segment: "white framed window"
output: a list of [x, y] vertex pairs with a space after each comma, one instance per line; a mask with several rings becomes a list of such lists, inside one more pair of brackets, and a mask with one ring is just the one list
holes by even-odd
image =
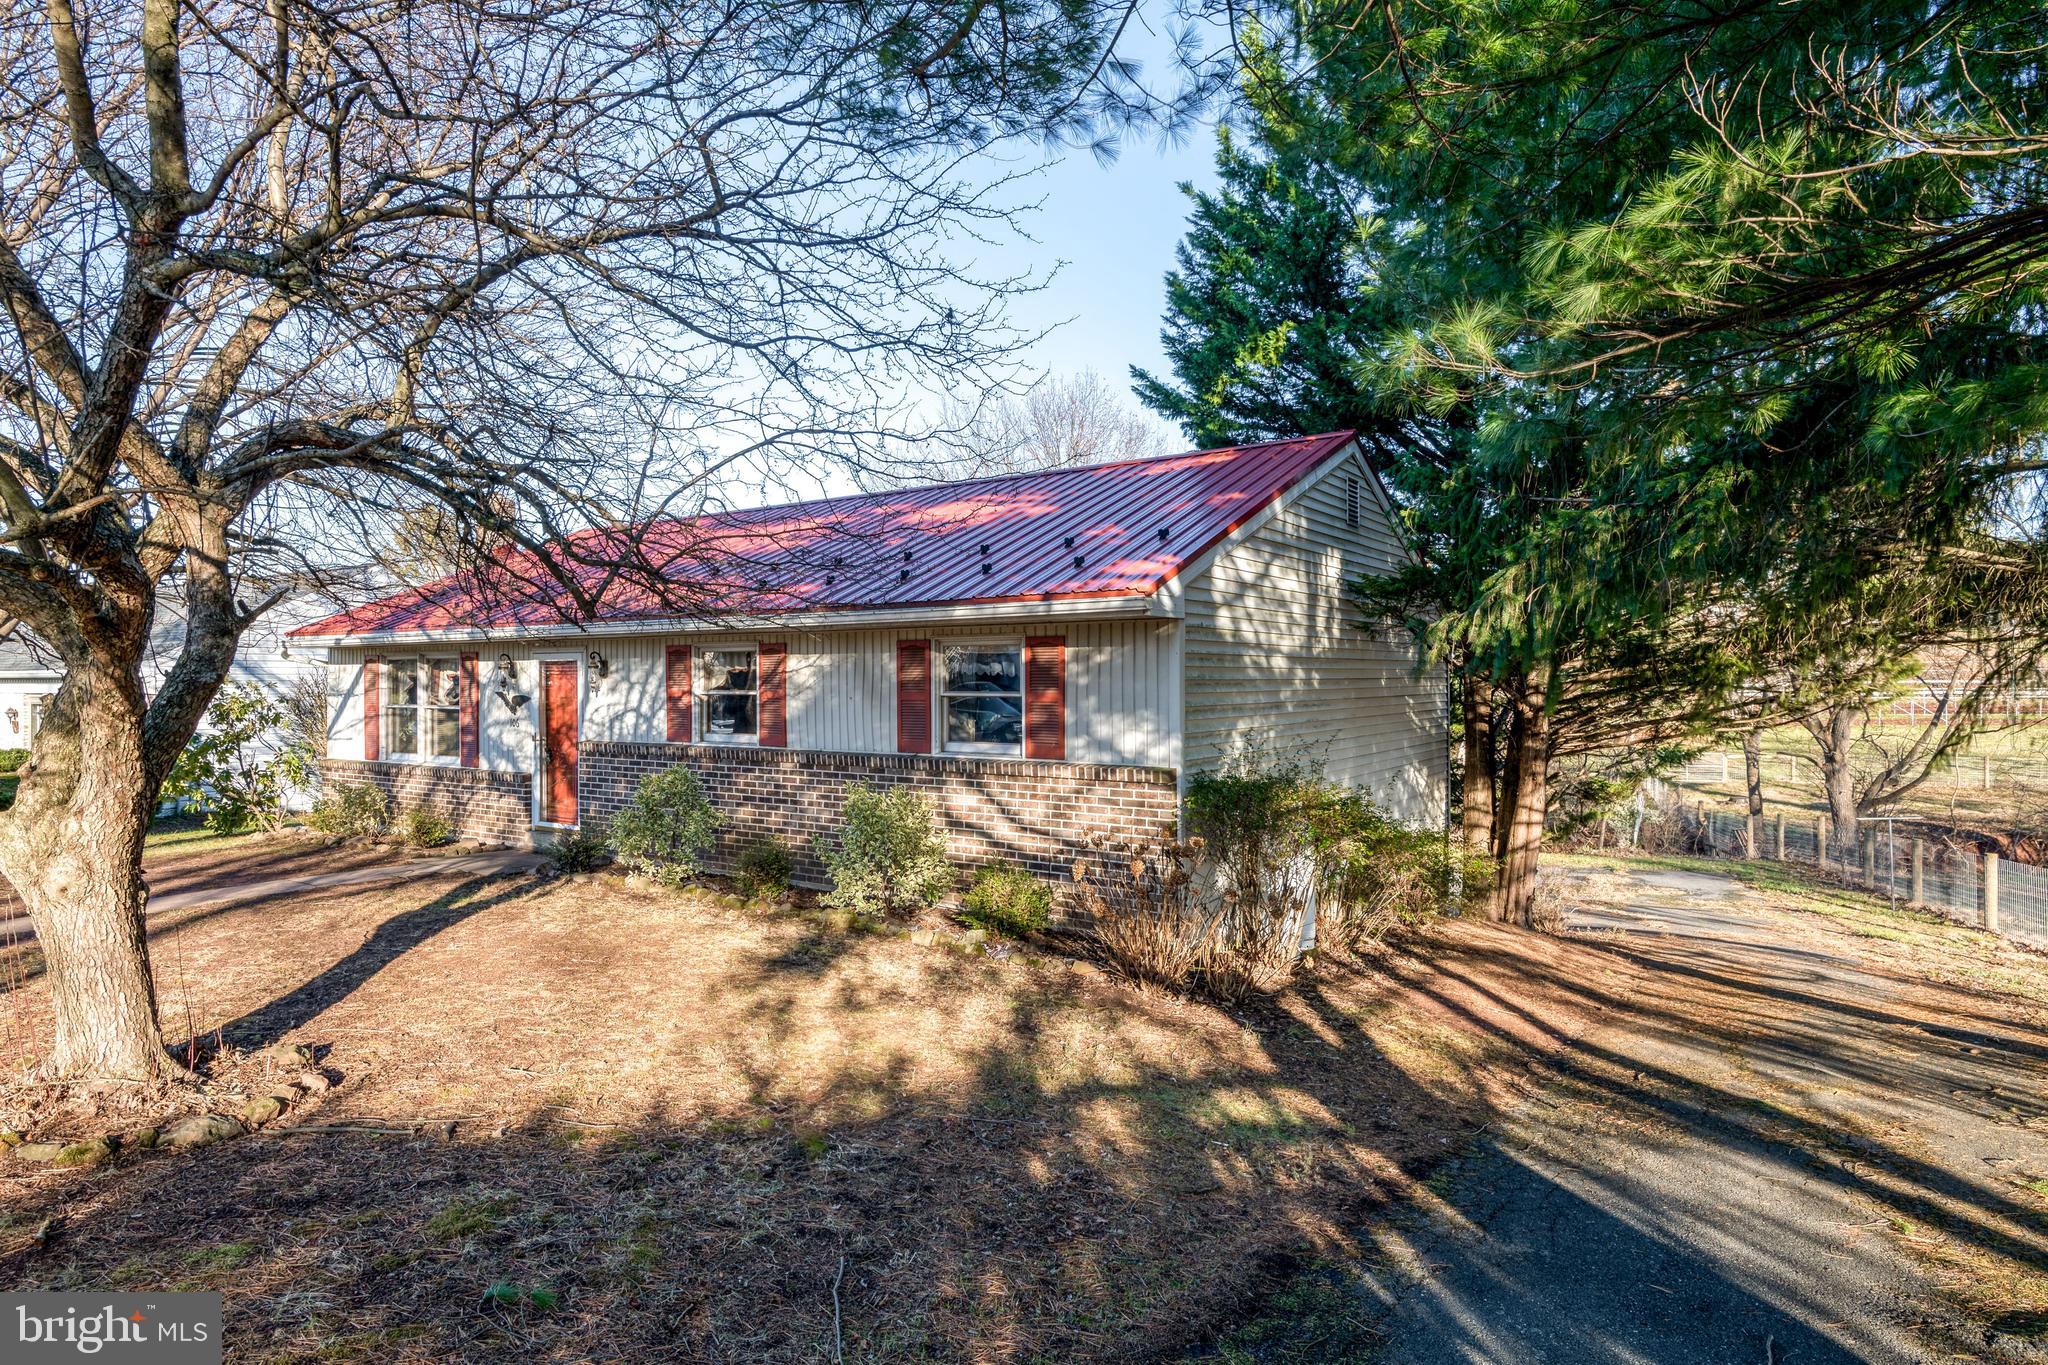
[[458, 762], [460, 757], [460, 721], [461, 687], [458, 661], [454, 656], [388, 659], [385, 664], [385, 695], [382, 701], [383, 751], [389, 758], [428, 762]]
[[1023, 651], [1021, 642], [945, 644], [941, 650], [940, 687], [940, 727], [942, 750], [949, 752], [1005, 754], [1023, 753]]
[[702, 663], [704, 717], [703, 736], [707, 743], [759, 743], [759, 685], [758, 652], [754, 647], [725, 647], [703, 650]]

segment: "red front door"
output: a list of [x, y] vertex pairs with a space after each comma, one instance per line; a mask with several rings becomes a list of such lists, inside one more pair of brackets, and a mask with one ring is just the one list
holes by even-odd
[[577, 821], [578, 705], [578, 665], [573, 661], [544, 661], [542, 665], [543, 821], [556, 824], [575, 825]]

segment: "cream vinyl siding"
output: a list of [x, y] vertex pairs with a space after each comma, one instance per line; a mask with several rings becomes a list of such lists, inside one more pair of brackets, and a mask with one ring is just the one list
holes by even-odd
[[[1365, 789], [1401, 820], [1436, 827], [1443, 821], [1447, 754], [1444, 680], [1439, 670], [1416, 674], [1417, 651], [1404, 629], [1367, 632], [1345, 592], [1346, 582], [1365, 572], [1382, 572], [1406, 562], [1406, 554], [1374, 478], [1354, 454], [1290, 497], [1275, 514], [1187, 582], [1185, 592], [1185, 753], [1188, 773], [1214, 770], [1247, 746], [1313, 762], [1335, 780]], [[1347, 479], [1359, 480], [1359, 527], [1346, 524]]]
[[658, 742], [666, 739], [666, 647], [681, 642], [698, 649], [781, 641], [787, 648], [788, 747], [855, 752], [895, 752], [895, 663], [897, 640], [1020, 640], [1027, 634], [1063, 635], [1067, 643], [1067, 760], [1077, 762], [1172, 768], [1178, 765], [1179, 677], [1174, 646], [1178, 623], [1170, 619], [832, 631], [722, 632], [675, 636], [588, 636], [421, 647], [346, 648], [332, 651], [330, 697], [347, 695], [354, 719], [351, 731], [342, 706], [330, 704], [330, 756], [361, 757], [361, 661], [373, 652], [387, 658], [474, 650], [479, 656], [482, 767], [504, 771], [533, 770], [536, 707], [532, 699], [515, 713], [498, 696], [499, 657], [511, 656], [513, 691], [534, 698], [538, 689], [538, 657], [583, 657], [595, 648], [607, 661], [602, 679], [586, 664], [582, 732], [585, 741]]

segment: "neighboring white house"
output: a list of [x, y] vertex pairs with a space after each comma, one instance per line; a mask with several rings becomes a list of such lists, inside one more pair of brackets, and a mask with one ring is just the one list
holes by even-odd
[[608, 819], [646, 774], [687, 763], [727, 815], [728, 847], [770, 835], [801, 851], [833, 825], [851, 783], [909, 784], [938, 798], [955, 855], [967, 861], [1009, 858], [1061, 873], [1091, 834], [1152, 834], [1174, 825], [1186, 780], [1249, 746], [1307, 761], [1419, 826], [1443, 822], [1447, 763], [1445, 687], [1401, 629], [1369, 629], [1346, 592], [1353, 579], [1407, 562], [1389, 502], [1350, 433], [1097, 466], [1059, 469], [654, 525], [639, 542], [720, 609], [685, 619], [663, 594], [621, 579], [604, 583], [593, 618], [578, 624], [538, 574], [515, 575], [482, 594], [473, 580], [446, 579], [292, 631], [293, 650], [324, 648], [330, 669], [327, 781], [373, 781], [402, 802], [436, 806], [468, 836], [520, 844]]
[[[280, 700], [303, 686], [324, 692], [326, 674], [325, 651], [295, 643], [288, 632], [330, 615], [338, 601], [363, 600], [367, 591], [339, 591], [332, 582], [297, 587], [257, 619], [241, 638], [228, 682], [259, 686]], [[0, 748], [30, 748], [45, 706], [55, 694], [65, 674], [55, 652], [21, 626], [0, 641]], [[155, 624], [141, 665], [144, 696], [153, 696], [178, 657], [184, 640], [184, 624], [175, 582], [165, 587], [159, 599]], [[314, 793], [295, 793], [291, 804], [297, 809], [309, 802]], [[267, 742], [273, 750], [285, 741], [279, 736]]]
[[42, 713], [63, 676], [46, 647], [18, 626], [0, 640], [0, 748], [28, 749], [40, 724]]
[[[338, 599], [330, 585], [298, 587], [261, 614], [241, 636], [227, 682], [259, 687], [282, 699], [298, 687], [323, 687], [326, 673], [324, 650], [304, 646], [292, 638], [291, 632], [331, 615]], [[153, 631], [142, 666], [144, 694], [152, 697], [181, 654], [186, 628], [175, 584], [160, 595]], [[361, 592], [346, 595], [343, 600], [362, 600], [370, 594]], [[277, 589], [274, 584], [263, 589], [266, 593]]]

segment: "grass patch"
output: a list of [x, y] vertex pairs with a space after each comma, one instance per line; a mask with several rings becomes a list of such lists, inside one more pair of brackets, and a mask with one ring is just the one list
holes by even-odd
[[1226, 1365], [1370, 1365], [1379, 1360], [1378, 1337], [1351, 1268], [1324, 1263], [1298, 1274], [1265, 1302], [1260, 1314], [1193, 1360], [1219, 1361]]
[[182, 814], [160, 818], [153, 822], [145, 838], [145, 854], [192, 854], [258, 847], [266, 837], [263, 831], [251, 831], [229, 835], [221, 835], [208, 830], [199, 816]]
[[443, 1242], [466, 1240], [497, 1232], [507, 1220], [516, 1202], [507, 1195], [479, 1199], [459, 1198], [452, 1200], [426, 1221], [423, 1231], [430, 1239]]
[[[1333, 952], [1287, 994], [1234, 1011], [1131, 989], [1054, 957], [1001, 963], [919, 947], [902, 934], [843, 933], [818, 914], [740, 909], [724, 897], [597, 876], [566, 881], [437, 877], [165, 918], [154, 926], [168, 1016], [193, 1032], [305, 1037], [340, 1081], [331, 1117], [417, 1128], [422, 1135], [228, 1144], [197, 1157], [165, 1153], [72, 1182], [21, 1182], [0, 1191], [0, 1263], [22, 1265], [23, 1288], [165, 1287], [235, 1241], [262, 1248], [237, 1274], [226, 1328], [248, 1359], [358, 1358], [721, 1359], [804, 1365], [833, 1356], [830, 1288], [839, 1280], [845, 1359], [1066, 1361], [1177, 1357], [1204, 1342], [1230, 1362], [1341, 1362], [1370, 1358], [1376, 1301], [1336, 1266], [1358, 1245], [1362, 1198], [1396, 1198], [1495, 1116], [1526, 1106], [1531, 1078], [1559, 1047], [1639, 1000], [1691, 1021], [1718, 987], [1648, 969], [1606, 944], [1450, 920], [1359, 960]], [[25, 1070], [48, 1019], [47, 983], [32, 979], [7, 995], [22, 1024], [0, 1063]], [[1787, 941], [1842, 953], [1835, 920], [1783, 916]], [[254, 853], [185, 864], [210, 876], [261, 867]], [[29, 1255], [29, 1233], [51, 1215], [67, 1233]], [[1769, 876], [1773, 870], [1665, 859], [1688, 870]], [[533, 1289], [558, 1290], [568, 1311], [537, 1312]], [[1857, 941], [1857, 953], [1918, 954], [1913, 945]], [[1792, 909], [1800, 895], [1854, 895], [1784, 887], [1767, 898]], [[1784, 1007], [1748, 996], [1765, 1024]], [[398, 1350], [373, 1333], [406, 1323]]]
[[187, 1270], [203, 1274], [230, 1271], [245, 1265], [256, 1255], [257, 1249], [253, 1242], [237, 1241], [188, 1249], [181, 1254], [182, 1264]]

